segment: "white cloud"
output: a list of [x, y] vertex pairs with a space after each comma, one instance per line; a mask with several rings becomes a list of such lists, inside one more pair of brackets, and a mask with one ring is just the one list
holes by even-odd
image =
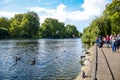
[[28, 9], [32, 10], [30, 11], [40, 12], [45, 11], [45, 8], [37, 7], [32, 7]]
[[[48, 17], [50, 17], [58, 19], [60, 19], [58, 20], [64, 22], [66, 20], [68, 12], [63, 9], [66, 9], [66, 6], [62, 4], [59, 5], [59, 6], [54, 9], [49, 9], [38, 7], [34, 7], [28, 8], [31, 10], [29, 11], [34, 11], [38, 13], [40, 17], [42, 23], [44, 19]], [[44, 14], [41, 14], [42, 13]]]
[[57, 10], [63, 11], [66, 7], [65, 5], [61, 4], [57, 7]]
[[82, 12], [88, 16], [97, 16], [101, 14], [105, 8], [105, 5], [109, 2], [106, 0], [84, 0], [84, 3], [81, 7], [85, 10]]
[[19, 12], [11, 12], [5, 11], [1, 11], [0, 13], [0, 17], [5, 17], [10, 18], [14, 16], [16, 14], [21, 13]]
[[[87, 20], [96, 16], [100, 16], [105, 8], [105, 5], [109, 2], [106, 0], [84, 0], [84, 2], [81, 6], [83, 9], [83, 11], [77, 10], [79, 11], [73, 11], [75, 12], [71, 11], [68, 12], [67, 10], [66, 12], [67, 6], [63, 4], [58, 5], [55, 9], [50, 9], [38, 7], [34, 7], [30, 8], [28, 8], [32, 11], [38, 12], [38, 14], [40, 14], [41, 20], [42, 19], [48, 17], [50, 17], [55, 18], [63, 22], [66, 22], [66, 20], [78, 20], [76, 21], [80, 20], [78, 21]], [[44, 14], [41, 14], [39, 13], [43, 13], [44, 11]], [[43, 20], [42, 21], [43, 23]]]
[[[100, 16], [105, 8], [105, 6], [108, 2], [109, 4], [109, 0], [84, 0], [84, 3], [79, 7], [83, 8], [82, 12], [81, 10], [73, 11], [67, 11], [67, 7], [69, 7], [63, 4], [59, 4], [56, 8], [49, 9], [51, 8], [47, 9], [49, 8], [40, 7], [36, 6], [37, 7], [32, 7], [28, 8], [28, 10], [38, 12], [36, 13], [40, 16], [40, 20], [41, 24], [43, 22], [45, 18], [49, 17], [58, 19], [58, 20], [66, 23], [66, 22], [68, 23], [69, 22], [74, 24], [74, 22], [80, 22], [88, 20], [92, 20], [93, 16], [94, 17]], [[1, 13], [0, 11], [0, 16], [9, 17], [13, 17], [15, 13], [16, 14], [20, 12], [12, 12], [2, 11]], [[11, 0], [7, 0], [5, 1], [9, 1]], [[40, 1], [42, 0], [38, 0]]]
[[83, 11], [77, 11], [69, 13], [69, 18], [75, 20], [87, 20], [96, 16], [100, 16], [105, 8], [105, 5], [109, 2], [106, 0], [84, 0], [84, 2], [81, 6], [83, 9]]
[[[61, 21], [65, 22], [67, 20], [77, 20], [81, 21], [82, 20], [86, 20], [91, 18], [95, 16], [99, 16], [103, 11], [105, 9], [105, 5], [109, 2], [106, 0], [84, 0], [84, 2], [81, 6], [83, 9], [83, 11], [77, 10], [79, 11], [73, 11], [75, 12], [71, 11], [66, 11], [67, 7], [66, 5], [62, 4], [58, 5], [57, 7], [53, 9], [49, 9], [41, 7], [36, 7], [38, 6], [34, 7], [30, 7], [29, 9], [30, 11], [34, 11], [38, 13], [39, 16], [40, 14], [40, 18], [43, 19], [49, 17], [55, 18], [60, 20]], [[0, 11], [0, 16], [11, 17], [15, 16], [13, 15], [20, 12], [12, 12], [2, 11], [1, 13]], [[7, 1], [11, 1], [9, 0], [4, 0]]]

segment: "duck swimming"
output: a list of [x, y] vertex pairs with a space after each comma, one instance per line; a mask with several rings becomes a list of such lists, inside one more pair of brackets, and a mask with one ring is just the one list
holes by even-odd
[[20, 56], [16, 56], [16, 60], [15, 58], [16, 62], [20, 60], [21, 59]]
[[30, 61], [31, 66], [32, 65], [35, 65], [36, 63], [36, 59], [34, 57], [34, 59]]

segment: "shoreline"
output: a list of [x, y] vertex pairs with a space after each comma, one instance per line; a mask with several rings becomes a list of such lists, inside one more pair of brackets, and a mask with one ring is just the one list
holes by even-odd
[[[74, 80], [90, 80], [91, 79], [92, 67], [94, 62], [94, 58], [95, 50], [93, 49], [95, 49], [93, 45], [87, 52], [89, 52], [89, 54], [85, 54], [85, 56], [84, 65], [82, 66], [81, 67], [80, 71], [78, 75]], [[82, 74], [83, 70], [85, 73], [85, 78], [82, 78]]]

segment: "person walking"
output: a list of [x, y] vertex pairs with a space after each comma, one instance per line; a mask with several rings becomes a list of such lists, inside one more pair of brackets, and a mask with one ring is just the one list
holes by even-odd
[[107, 46], [107, 48], [109, 48], [110, 42], [110, 36], [108, 34], [105, 39]]
[[112, 52], [116, 52], [116, 50], [117, 44], [116, 46], [117, 37], [115, 35], [111, 37], [111, 40]]
[[120, 34], [118, 34], [117, 37], [117, 49], [119, 49], [120, 45]]

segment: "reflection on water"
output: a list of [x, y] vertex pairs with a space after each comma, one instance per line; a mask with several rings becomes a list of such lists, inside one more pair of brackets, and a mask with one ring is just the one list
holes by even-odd
[[[40, 79], [48, 80], [65, 79], [69, 79], [71, 80], [75, 78], [78, 74], [80, 69], [80, 65], [79, 61], [81, 53], [81, 44], [80, 39], [40, 39], [38, 40], [0, 40], [0, 80], [8, 79], [11, 80], [42, 80]], [[36, 63], [35, 65], [31, 65], [30, 63], [35, 57]], [[19, 59], [16, 63], [16, 56], [20, 56], [20, 61]]]

